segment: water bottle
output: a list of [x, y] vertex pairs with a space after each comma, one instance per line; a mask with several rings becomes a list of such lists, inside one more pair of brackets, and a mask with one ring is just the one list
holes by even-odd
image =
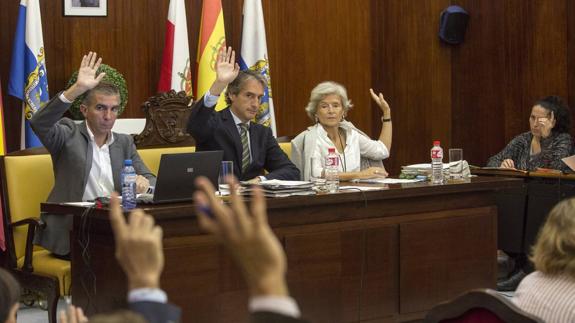
[[330, 193], [334, 193], [338, 191], [339, 185], [339, 158], [336, 153], [335, 148], [329, 148], [327, 158], [326, 156], [325, 168], [326, 190]]
[[435, 140], [431, 149], [431, 153], [432, 183], [435, 184], [443, 184], [443, 150], [440, 145], [440, 140]]
[[125, 210], [130, 210], [136, 208], [136, 181], [137, 175], [133, 166], [132, 165], [132, 160], [127, 158], [124, 162], [124, 166], [121, 177], [122, 181], [122, 205]]

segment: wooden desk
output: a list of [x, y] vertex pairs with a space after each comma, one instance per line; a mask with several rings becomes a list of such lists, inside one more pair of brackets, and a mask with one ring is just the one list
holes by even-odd
[[[434, 186], [428, 183], [386, 186], [384, 190], [274, 199], [268, 200], [269, 221], [285, 248], [288, 261], [287, 278], [291, 293], [299, 304], [304, 316], [314, 322], [394, 322], [420, 318], [435, 304], [453, 297], [471, 288], [494, 287], [496, 280], [496, 191], [521, 186], [523, 181], [516, 179], [487, 177], [478, 178], [462, 183]], [[246, 322], [248, 296], [240, 274], [228, 254], [209, 237], [199, 231], [192, 204], [173, 204], [145, 208], [164, 229], [166, 264], [161, 286], [168, 292], [170, 300], [183, 308], [185, 322]], [[75, 214], [72, 253], [73, 303], [85, 308], [88, 313], [109, 310], [123, 305], [125, 301], [125, 279], [113, 256], [114, 244], [106, 210], [92, 210], [55, 204], [42, 204], [43, 212]]]
[[498, 248], [506, 251], [529, 253], [539, 231], [552, 207], [565, 198], [575, 196], [575, 174], [567, 174], [548, 172], [527, 172], [523, 173], [501, 170], [480, 170], [473, 170], [474, 174], [485, 176], [487, 175], [520, 178], [524, 181], [524, 186], [503, 190], [497, 195], [497, 204], [499, 212], [498, 223]]

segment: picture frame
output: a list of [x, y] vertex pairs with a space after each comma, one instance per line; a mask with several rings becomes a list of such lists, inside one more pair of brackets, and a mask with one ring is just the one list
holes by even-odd
[[92, 16], [96, 17], [101, 16], [107, 16], [107, 0], [63, 0], [64, 16]]

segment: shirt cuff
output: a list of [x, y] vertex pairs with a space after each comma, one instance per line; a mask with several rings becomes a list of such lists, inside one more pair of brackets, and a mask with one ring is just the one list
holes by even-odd
[[216, 105], [219, 99], [219, 95], [212, 95], [209, 90], [204, 94], [204, 105], [207, 107], [212, 107]]
[[59, 96], [59, 98], [62, 102], [67, 103], [73, 103], [73, 101], [71, 101], [64, 96], [64, 92], [61, 92]]
[[249, 307], [250, 312], [271, 312], [281, 314], [288, 317], [299, 318], [301, 314], [297, 304], [293, 298], [285, 296], [258, 296], [250, 298]]
[[162, 289], [156, 288], [138, 288], [129, 291], [128, 298], [128, 302], [130, 303], [146, 301], [161, 303], [167, 303], [167, 295]]

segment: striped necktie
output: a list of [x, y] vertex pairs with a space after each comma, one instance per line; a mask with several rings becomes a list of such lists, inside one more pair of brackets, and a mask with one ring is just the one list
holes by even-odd
[[246, 172], [245, 171], [248, 167], [250, 163], [250, 155], [248, 139], [247, 130], [248, 132], [248, 125], [244, 123], [240, 123], [239, 125], [241, 129], [240, 136], [241, 134], [242, 152], [242, 172]]

